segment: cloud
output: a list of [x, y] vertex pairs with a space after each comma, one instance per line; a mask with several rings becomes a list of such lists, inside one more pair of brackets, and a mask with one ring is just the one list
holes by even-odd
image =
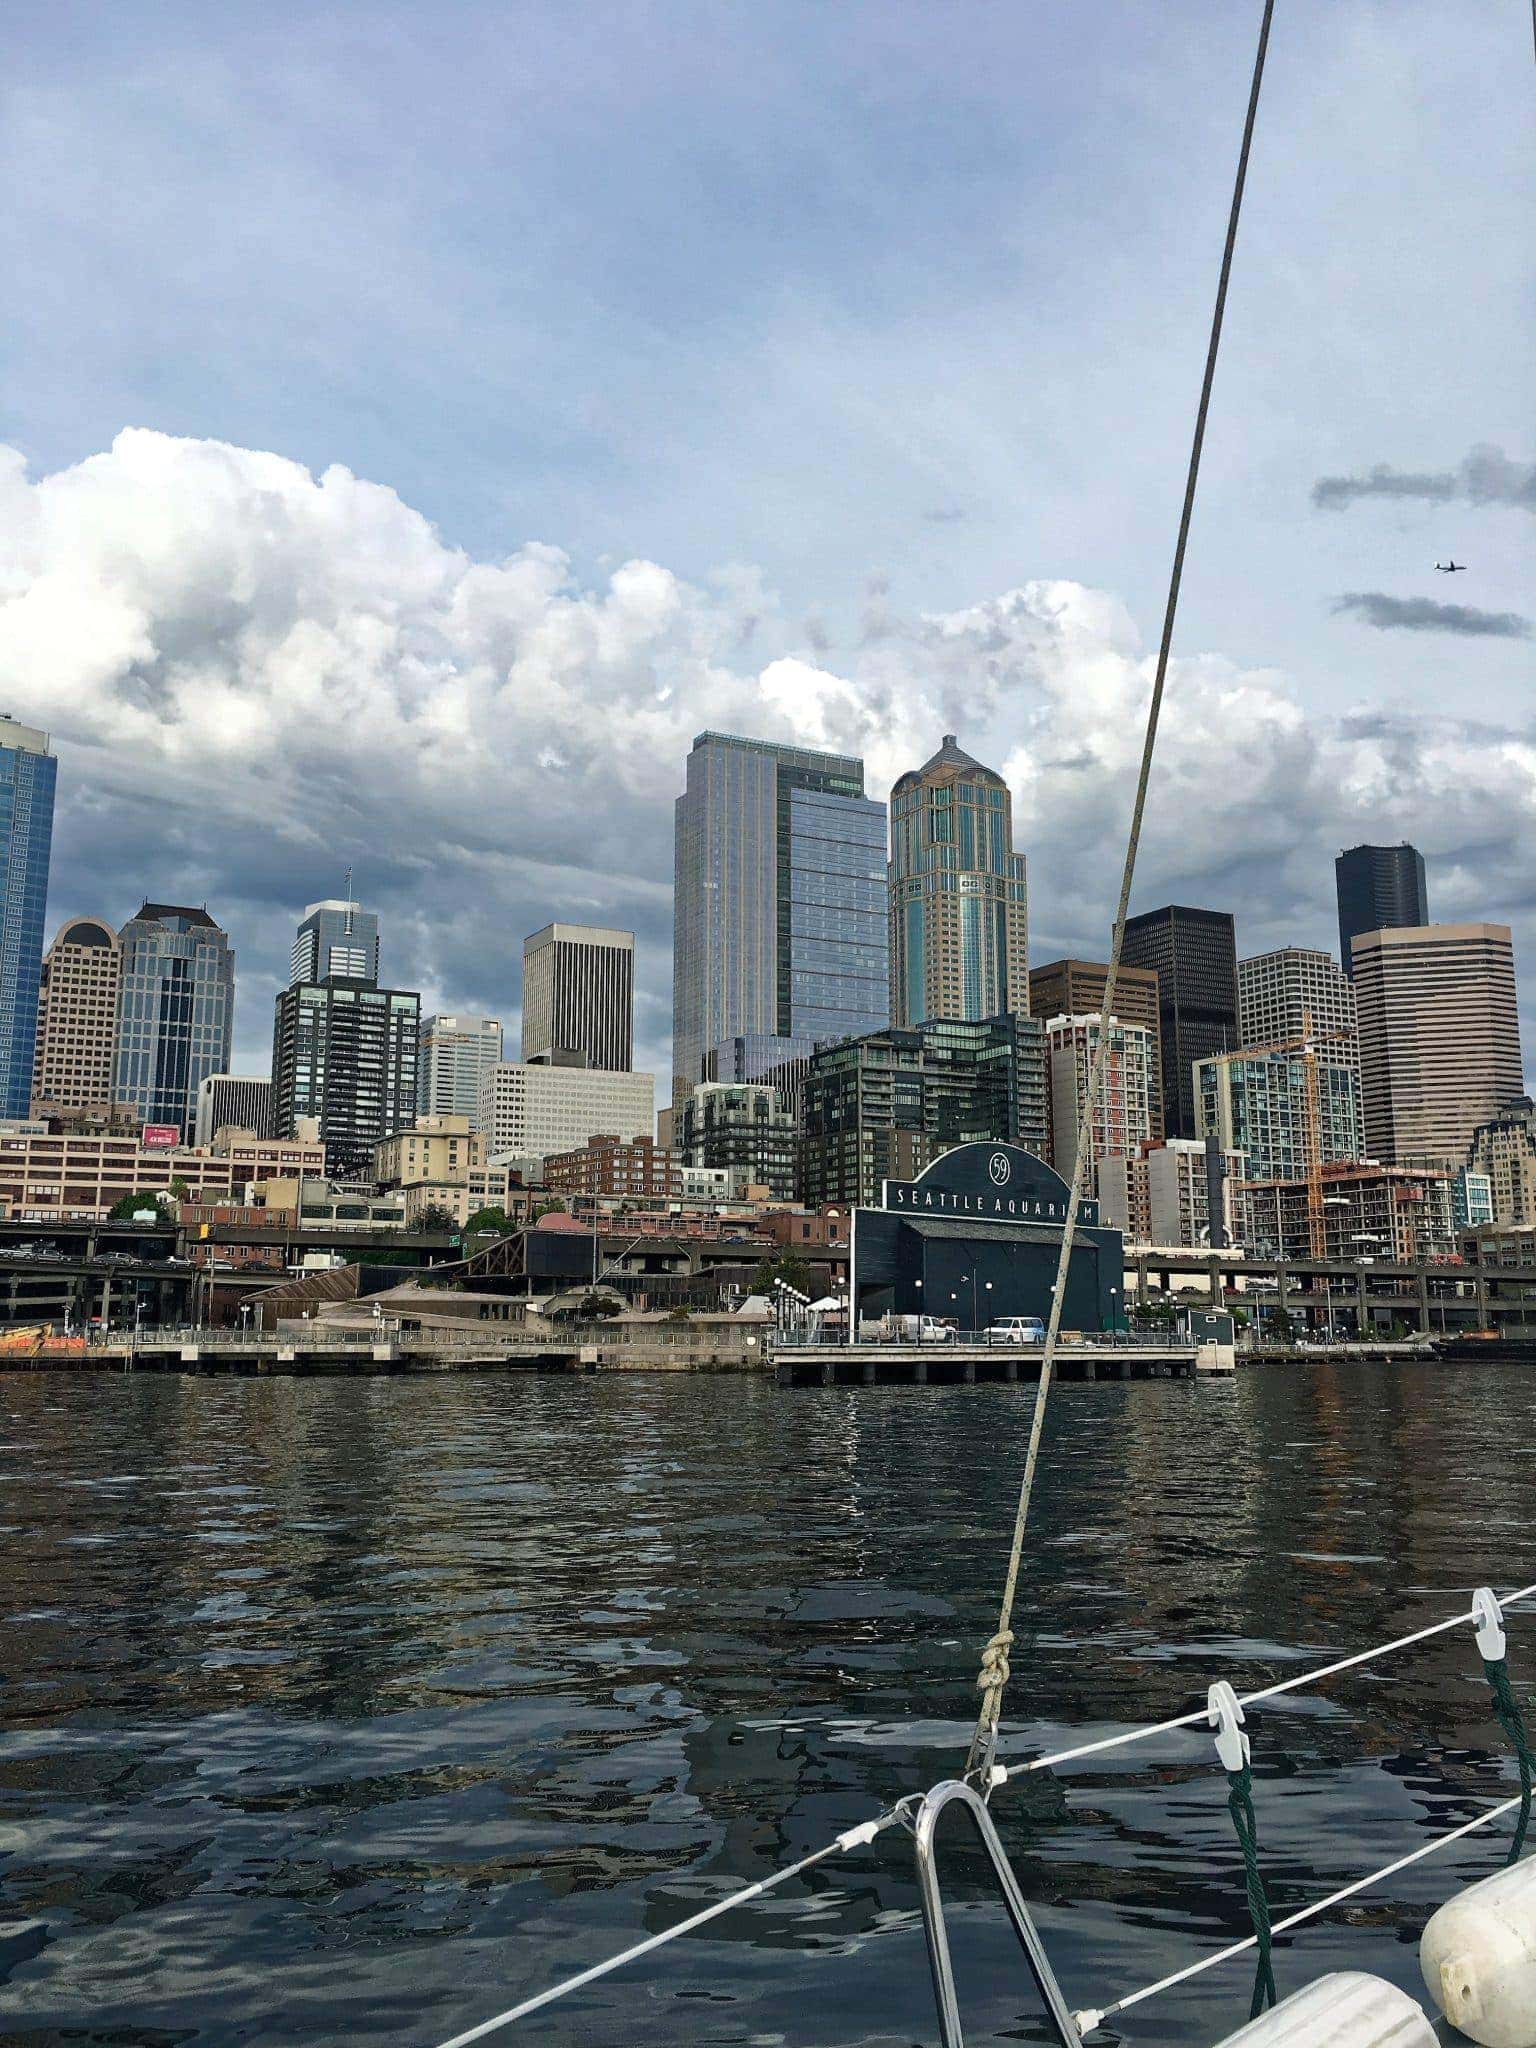
[[1342, 510], [1362, 498], [1404, 499], [1433, 503], [1465, 502], [1474, 506], [1505, 505], [1536, 512], [1536, 465], [1512, 462], [1495, 446], [1481, 445], [1473, 449], [1454, 472], [1409, 472], [1378, 465], [1362, 475], [1327, 476], [1317, 480], [1312, 489], [1313, 504], [1321, 509]]
[[1477, 637], [1529, 638], [1531, 622], [1517, 613], [1491, 612], [1472, 607], [1438, 602], [1423, 598], [1398, 598], [1378, 591], [1343, 594], [1332, 607], [1336, 614], [1352, 614], [1377, 629], [1441, 632]]
[[926, 523], [937, 524], [949, 524], [963, 521], [969, 516], [963, 508], [950, 506], [929, 508], [924, 510], [921, 516]]
[[[89, 459], [32, 482], [18, 456], [0, 458], [0, 704], [53, 730], [61, 769], [49, 925], [77, 911], [124, 919], [145, 895], [207, 903], [231, 930], [239, 957], [238, 1057], [260, 1070], [295, 917], [354, 865], [360, 895], [383, 916], [385, 975], [440, 1004], [516, 1018], [522, 937], [554, 916], [635, 928], [642, 1063], [668, 1071], [672, 809], [694, 734], [709, 727], [862, 754], [876, 795], [952, 731], [1011, 781], [1017, 842], [1028, 855], [1034, 955], [1104, 946], [1150, 679], [1150, 656], [1120, 599], [1069, 580], [1032, 580], [959, 609], [911, 614], [871, 583], [881, 631], [834, 658], [748, 571], [690, 584], [657, 562], [629, 560], [591, 584], [546, 540], [485, 560], [453, 546], [393, 492], [336, 467], [317, 475], [278, 455], [135, 429]], [[1244, 951], [1293, 940], [1330, 943], [1333, 851], [1360, 839], [1413, 838], [1429, 855], [1435, 914], [1518, 918], [1536, 899], [1536, 740], [1523, 730], [1442, 718], [1310, 714], [1285, 675], [1194, 650], [1174, 658], [1135, 907], [1176, 899], [1234, 909]]]

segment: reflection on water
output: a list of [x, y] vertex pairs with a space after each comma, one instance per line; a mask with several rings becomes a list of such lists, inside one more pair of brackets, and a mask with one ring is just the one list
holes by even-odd
[[[429, 2043], [813, 1847], [959, 1763], [970, 1731], [977, 1646], [990, 1631], [1029, 1401], [1027, 1388], [784, 1391], [739, 1379], [258, 1381], [0, 1377], [0, 1495], [8, 1650], [0, 1738], [0, 2039], [17, 2044]], [[1216, 1675], [1244, 1685], [1438, 1617], [1475, 1584], [1536, 1580], [1530, 1496], [1533, 1384], [1515, 1368], [1254, 1370], [1231, 1385], [1064, 1386], [1055, 1398], [1021, 1611], [1008, 1747], [1058, 1745], [1083, 1729], [1186, 1711]], [[808, 2045], [933, 2040], [933, 2017], [907, 1845], [891, 1837], [530, 2022], [519, 2039]], [[1208, 1743], [1192, 1734], [1005, 1789], [995, 1808], [1073, 2004], [1099, 2003], [1246, 1930], [1236, 1855]], [[1401, 1852], [1505, 1790], [1510, 1778], [1468, 1630], [1253, 1717], [1261, 1837], [1276, 1913]], [[1282, 1990], [1347, 1961], [1417, 1984], [1413, 1946], [1426, 1909], [1501, 1853], [1477, 1837], [1360, 1899], [1277, 1961]], [[1007, 1935], [957, 1841], [954, 1946], [972, 2038], [1047, 2039]], [[1212, 2040], [1247, 2013], [1240, 1964], [1127, 2016], [1133, 2041]], [[1536, 1678], [1536, 1618], [1511, 1634], [1516, 1678]]]

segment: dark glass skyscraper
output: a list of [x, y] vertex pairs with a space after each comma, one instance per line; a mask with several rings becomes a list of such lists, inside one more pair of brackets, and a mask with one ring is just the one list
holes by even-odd
[[705, 1055], [724, 1040], [755, 1033], [802, 1041], [836, 1039], [880, 1028], [889, 1016], [885, 805], [864, 796], [863, 763], [855, 758], [707, 732], [696, 737], [675, 814], [673, 1105], [679, 1109], [701, 1077]]
[[1197, 1137], [1194, 1062], [1236, 1048], [1239, 1042], [1235, 930], [1232, 914], [1176, 904], [1126, 920], [1122, 956], [1127, 965], [1156, 969], [1158, 983], [1164, 1125], [1167, 1137]]
[[1352, 940], [1360, 933], [1385, 929], [1421, 927], [1429, 924], [1425, 864], [1422, 855], [1407, 841], [1395, 846], [1361, 845], [1341, 852], [1335, 862], [1341, 957], [1344, 972], [1353, 979]]
[[5, 862], [0, 880], [0, 1097], [0, 1115], [26, 1117], [31, 1097], [57, 762], [49, 750], [48, 734], [5, 717], [0, 717], [0, 857]]
[[315, 1117], [325, 1146], [328, 1171], [339, 1174], [369, 1173], [375, 1145], [413, 1123], [416, 1112], [420, 997], [417, 992], [385, 989], [360, 978], [325, 976], [317, 982], [299, 982], [280, 992], [276, 1000], [272, 1065], [272, 1115], [275, 1136], [293, 1136], [297, 1117]]
[[188, 1143], [193, 1138], [198, 1091], [205, 1076], [229, 1071], [233, 1037], [234, 957], [228, 938], [206, 909], [146, 902], [121, 931], [113, 1100], [131, 1105], [143, 1123], [178, 1127]]

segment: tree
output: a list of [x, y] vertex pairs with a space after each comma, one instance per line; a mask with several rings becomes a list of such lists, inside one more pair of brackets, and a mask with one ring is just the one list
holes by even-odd
[[1283, 1343], [1290, 1343], [1294, 1337], [1294, 1322], [1289, 1312], [1283, 1307], [1277, 1306], [1268, 1312], [1264, 1320], [1264, 1330]]
[[450, 1232], [456, 1229], [456, 1220], [444, 1205], [429, 1202], [416, 1216], [414, 1228], [423, 1232]]
[[189, 1197], [190, 1191], [189, 1186], [185, 1179], [179, 1176], [173, 1176], [169, 1183], [169, 1193], [179, 1201], [186, 1201]]
[[106, 1220], [110, 1222], [133, 1221], [140, 1212], [152, 1209], [158, 1222], [174, 1221], [168, 1196], [158, 1191], [134, 1192], [121, 1197], [108, 1212]]
[[503, 1236], [509, 1234], [514, 1228], [503, 1207], [499, 1205], [486, 1205], [470, 1216], [464, 1227], [464, 1237], [488, 1234]]
[[556, 1213], [565, 1213], [566, 1205], [563, 1199], [552, 1199], [536, 1203], [532, 1210], [532, 1220], [536, 1222], [545, 1215]]
[[787, 1248], [770, 1257], [763, 1257], [751, 1278], [749, 1290], [752, 1294], [767, 1295], [772, 1293], [775, 1283], [780, 1281], [802, 1294], [809, 1294], [813, 1277], [807, 1264], [794, 1250]]

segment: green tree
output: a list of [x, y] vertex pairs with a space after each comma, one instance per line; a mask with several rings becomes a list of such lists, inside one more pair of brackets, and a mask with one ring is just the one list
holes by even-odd
[[532, 1220], [536, 1222], [545, 1215], [556, 1213], [565, 1213], [566, 1205], [563, 1199], [551, 1199], [536, 1203], [531, 1211]]
[[813, 1275], [806, 1262], [792, 1249], [787, 1248], [770, 1257], [764, 1257], [754, 1271], [749, 1288], [750, 1293], [765, 1295], [771, 1293], [776, 1282], [780, 1281], [803, 1294], [810, 1294]]
[[450, 1232], [456, 1229], [456, 1220], [448, 1209], [441, 1204], [430, 1203], [417, 1213], [414, 1225], [415, 1230], [426, 1232]]
[[463, 1233], [466, 1238], [482, 1234], [508, 1235], [514, 1227], [501, 1205], [488, 1205], [474, 1212], [466, 1222]]
[[1278, 1306], [1268, 1312], [1264, 1319], [1264, 1331], [1283, 1343], [1289, 1343], [1294, 1339], [1295, 1329], [1293, 1318], [1285, 1308]]
[[123, 1195], [108, 1212], [106, 1221], [132, 1221], [140, 1211], [153, 1210], [158, 1221], [174, 1221], [170, 1201], [166, 1195], [157, 1190]]
[[169, 1184], [169, 1193], [179, 1201], [186, 1201], [189, 1197], [190, 1191], [189, 1186], [185, 1179], [179, 1176], [173, 1176]]

